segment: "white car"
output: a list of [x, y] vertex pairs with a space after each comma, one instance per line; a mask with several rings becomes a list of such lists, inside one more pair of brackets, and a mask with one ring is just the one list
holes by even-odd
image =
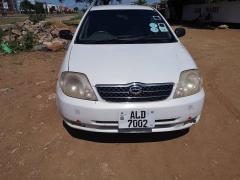
[[114, 133], [130, 133], [159, 132], [180, 130], [188, 128], [199, 121], [204, 102], [204, 91], [202, 87], [202, 80], [194, 60], [178, 39], [178, 37], [185, 35], [185, 29], [181, 28], [177, 28], [174, 32], [161, 14], [156, 10], [150, 7], [130, 5], [109, 5], [105, 6], [93, 6], [86, 12], [73, 36], [69, 30], [64, 30], [60, 31], [60, 37], [72, 40], [60, 70], [59, 77], [57, 84], [57, 102], [58, 108], [66, 124], [72, 128], [95, 132]]

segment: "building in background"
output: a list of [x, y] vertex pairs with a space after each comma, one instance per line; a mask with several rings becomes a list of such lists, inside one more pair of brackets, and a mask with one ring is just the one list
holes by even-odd
[[187, 21], [193, 21], [197, 20], [202, 21], [209, 21], [219, 23], [231, 23], [240, 24], [240, 0], [225, 0], [218, 2], [212, 3], [208, 3], [208, 1], [201, 0], [201, 1], [188, 0], [186, 4], [183, 5], [182, 16], [182, 20]]

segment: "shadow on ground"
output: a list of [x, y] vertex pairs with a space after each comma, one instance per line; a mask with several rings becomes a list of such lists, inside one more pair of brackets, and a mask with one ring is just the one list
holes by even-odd
[[138, 134], [134, 133], [122, 133], [118, 134], [98, 133], [90, 132], [79, 130], [73, 129], [63, 122], [64, 127], [72, 137], [83, 140], [96, 142], [103, 143], [134, 143], [151, 142], [166, 141], [178, 138], [185, 135], [189, 132], [189, 129], [171, 132], [151, 133], [142, 133]]
[[199, 29], [210, 30], [214, 30], [219, 26], [216, 24], [210, 24], [212, 25], [207, 24], [193, 23], [171, 23], [171, 26], [182, 26], [186, 27], [190, 29]]

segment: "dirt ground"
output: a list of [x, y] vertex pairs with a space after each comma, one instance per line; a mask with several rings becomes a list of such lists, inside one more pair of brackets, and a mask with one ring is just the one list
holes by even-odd
[[62, 124], [62, 120], [57, 111], [54, 96], [56, 79], [60, 65], [64, 56], [64, 52], [34, 52], [22, 53], [12, 56], [0, 56], [0, 167], [0, 179], [122, 179], [127, 180], [140, 179], [171, 179], [175, 180], [184, 179], [212, 179], [235, 180], [240, 179], [240, 57], [240, 30], [210, 30], [188, 29], [187, 34], [182, 40], [195, 59], [203, 76], [206, 93], [206, 101], [201, 121], [189, 131], [151, 134], [110, 135], [90, 133], [70, 130]]

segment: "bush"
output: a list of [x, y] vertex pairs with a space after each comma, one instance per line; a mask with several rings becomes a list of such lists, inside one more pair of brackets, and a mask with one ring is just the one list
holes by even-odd
[[35, 42], [34, 38], [34, 34], [31, 32], [26, 32], [28, 33], [24, 35], [22, 39], [22, 46], [24, 50], [31, 50], [33, 47]]
[[36, 13], [38, 14], [45, 13], [44, 4], [40, 2], [35, 2], [34, 8]]
[[35, 23], [37, 23], [46, 19], [46, 15], [44, 14], [30, 14], [29, 16], [29, 20]]
[[18, 41], [9, 41], [8, 44], [11, 49], [15, 52], [20, 51], [24, 50], [23, 49], [20, 45], [20, 42]]
[[0, 43], [2, 41], [3, 33], [4, 33], [2, 29], [0, 27]]
[[34, 34], [31, 32], [27, 32], [20, 41], [9, 41], [8, 44], [11, 49], [15, 52], [22, 51], [31, 50], [33, 47], [35, 43], [35, 41]]
[[52, 25], [53, 25], [53, 22], [48, 21], [47, 20], [45, 25], [47, 29], [48, 28]]

